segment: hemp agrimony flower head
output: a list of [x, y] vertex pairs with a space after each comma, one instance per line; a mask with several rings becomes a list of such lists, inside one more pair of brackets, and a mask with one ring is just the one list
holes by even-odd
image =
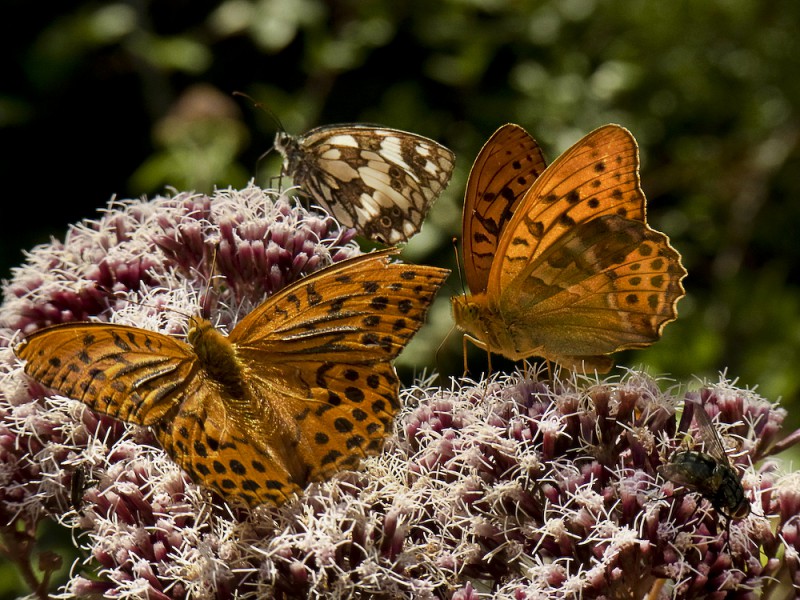
[[[1, 520], [5, 524], [21, 522], [30, 533], [43, 512], [57, 516], [79, 500], [87, 483], [113, 474], [115, 481], [132, 476], [130, 484], [146, 490], [144, 475], [129, 467], [142, 450], [138, 443], [131, 446], [127, 440], [153, 442], [148, 430], [132, 428], [82, 409], [82, 405], [57, 397], [39, 402], [53, 393], [20, 374], [10, 349], [23, 335], [47, 325], [92, 318], [182, 335], [189, 316], [205, 312], [223, 327], [229, 327], [271, 293], [326, 265], [359, 253], [352, 231], [344, 229], [331, 218], [310, 213], [283, 196], [251, 186], [241, 191], [219, 191], [212, 197], [187, 193], [151, 201], [113, 202], [100, 218], [71, 228], [65, 241], [41, 245], [28, 254], [26, 264], [14, 270], [13, 279], [4, 286], [4, 303], [0, 311], [2, 360], [0, 367], [0, 439], [4, 440]], [[164, 473], [173, 480], [171, 491], [183, 489], [182, 472], [166, 460]], [[9, 544], [9, 555], [16, 560], [22, 556]], [[122, 460], [118, 475], [111, 468]]]
[[[780, 474], [780, 463], [767, 457], [798, 441], [798, 434], [776, 442], [785, 413], [749, 391], [724, 381], [682, 394], [677, 387], [664, 393], [651, 378], [632, 372], [620, 380], [575, 378], [568, 381], [539, 382], [514, 375], [448, 391], [418, 390], [419, 407], [402, 418], [403, 434], [399, 443], [409, 458], [408, 489], [425, 488], [429, 512], [402, 520], [412, 529], [414, 523], [425, 524], [408, 537], [427, 541], [432, 563], [449, 566], [476, 591], [498, 598], [637, 598], [752, 597], [753, 591], [774, 592], [774, 577], [790, 574], [797, 593], [800, 589], [798, 576], [797, 501], [800, 495], [797, 473]], [[680, 447], [685, 437], [677, 411], [686, 399], [700, 402], [711, 415], [717, 415], [724, 438], [738, 440], [739, 450], [732, 459], [742, 476], [746, 496], [753, 509], [748, 518], [731, 523], [731, 541], [726, 540], [725, 523], [707, 500], [694, 493], [679, 493], [675, 485], [658, 475], [658, 470]]]
[[[723, 380], [691, 392], [660, 389], [656, 381], [633, 371], [621, 378], [541, 381], [516, 373], [478, 382], [454, 381], [449, 389], [423, 384], [402, 391], [403, 407], [383, 454], [363, 460], [363, 470], [343, 472], [277, 508], [232, 509], [208, 491], [192, 484], [144, 429], [123, 425], [51, 393], [24, 377], [8, 346], [19, 340], [18, 330], [93, 316], [179, 334], [186, 319], [162, 306], [195, 315], [200, 305], [227, 327], [263, 300], [267, 280], [277, 288], [300, 274], [356, 252], [345, 231], [252, 186], [240, 192], [218, 192], [214, 198], [179, 194], [175, 198], [113, 204], [100, 220], [73, 228], [66, 241], [37, 248], [6, 287], [0, 381], [0, 446], [2, 517], [33, 540], [38, 520], [49, 514], [74, 531], [88, 561], [75, 566], [61, 596], [125, 598], [509, 598], [670, 598], [771, 596], [776, 576], [800, 589], [798, 542], [799, 474], [785, 472], [772, 454], [798, 441], [798, 433], [779, 441], [784, 412], [753, 393]], [[699, 436], [677, 412], [687, 398], [703, 404], [729, 449], [752, 509], [747, 518], [731, 523], [728, 541], [725, 524], [707, 500], [662, 479], [658, 469]], [[30, 571], [30, 547], [5, 530], [4, 542], [34, 588], [47, 589]], [[211, 254], [218, 241], [217, 271], [227, 278], [202, 299], [211, 271]]]

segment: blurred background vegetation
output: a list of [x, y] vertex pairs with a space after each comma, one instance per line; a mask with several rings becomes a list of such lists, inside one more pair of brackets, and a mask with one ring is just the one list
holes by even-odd
[[[457, 152], [457, 169], [451, 183], [406, 251], [408, 261], [454, 266], [451, 237], [460, 235], [462, 193], [471, 163], [483, 142], [501, 123], [519, 122], [539, 140], [550, 160], [596, 126], [612, 121], [631, 129], [641, 146], [643, 186], [649, 201], [648, 221], [671, 237], [689, 272], [679, 320], [667, 327], [662, 341], [648, 349], [620, 355], [621, 364], [640, 365], [687, 382], [695, 375], [715, 378], [720, 371], [795, 409], [800, 393], [800, 60], [800, 3], [790, 0], [625, 1], [581, 0], [459, 0], [387, 2], [356, 0], [262, 0], [35, 3], [7, 0], [4, 6], [11, 35], [3, 35], [3, 75], [0, 105], [5, 224], [0, 246], [0, 278], [23, 260], [21, 250], [65, 233], [67, 224], [92, 216], [110, 199], [164, 193], [167, 185], [182, 190], [245, 185], [252, 176], [265, 187], [279, 171], [277, 156], [257, 160], [271, 145], [277, 126], [269, 115], [232, 91], [244, 92], [276, 113], [289, 133], [300, 134], [314, 126], [340, 122], [374, 122], [435, 138]], [[443, 297], [434, 309], [431, 322], [403, 363], [408, 383], [411, 369], [434, 368], [450, 376], [460, 373], [461, 336], [450, 332], [449, 302]], [[476, 372], [485, 367], [485, 355], [471, 355]], [[461, 291], [455, 274], [443, 296]]]

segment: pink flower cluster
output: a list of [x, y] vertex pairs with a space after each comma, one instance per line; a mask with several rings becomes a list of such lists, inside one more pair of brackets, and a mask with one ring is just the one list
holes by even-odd
[[[39, 580], [31, 566], [39, 522], [50, 517], [71, 530], [88, 560], [76, 562], [58, 597], [182, 599], [275, 598], [511, 599], [556, 598], [727, 598], [778, 597], [777, 577], [799, 590], [800, 476], [772, 456], [800, 440], [800, 433], [780, 437], [785, 411], [724, 379], [689, 393], [633, 371], [618, 378], [557, 377], [549, 382], [530, 373], [501, 374], [482, 381], [453, 380], [448, 388], [422, 383], [402, 390], [403, 408], [383, 454], [365, 460], [361, 471], [340, 473], [278, 508], [232, 509], [210, 492], [191, 483], [145, 430], [116, 422], [48, 391], [25, 376], [11, 349], [25, 333], [46, 325], [91, 317], [181, 335], [188, 316], [203, 312], [226, 330], [272, 292], [314, 270], [359, 252], [350, 232], [272, 192], [254, 188], [113, 203], [98, 219], [73, 226], [65, 240], [34, 248], [4, 288], [0, 336], [0, 510], [2, 544], [37, 597], [47, 598], [47, 581], [58, 560], [42, 561], [48, 575]], [[680, 417], [685, 399], [701, 402], [716, 425], [753, 511], [747, 518], [727, 524], [705, 497], [664, 480], [658, 469], [689, 443], [703, 444], [695, 425]]]

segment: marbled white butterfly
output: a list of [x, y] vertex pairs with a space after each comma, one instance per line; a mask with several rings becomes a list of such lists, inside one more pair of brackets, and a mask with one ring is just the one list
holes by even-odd
[[447, 148], [430, 139], [400, 130], [357, 124], [344, 124], [318, 127], [297, 138], [279, 131], [273, 145], [284, 157], [283, 172], [344, 225], [356, 228], [361, 235], [385, 244], [403, 242], [419, 231], [422, 221], [430, 206], [449, 183], [454, 164], [454, 154]]

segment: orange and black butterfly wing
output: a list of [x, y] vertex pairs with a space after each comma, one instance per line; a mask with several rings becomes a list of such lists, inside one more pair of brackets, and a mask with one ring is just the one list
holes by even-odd
[[27, 337], [15, 350], [18, 357], [26, 361], [25, 372], [36, 380], [66, 396], [83, 402], [94, 410], [125, 421], [146, 426], [152, 425], [178, 409], [185, 394], [187, 383], [198, 376], [198, 368], [195, 355], [190, 345], [165, 335], [132, 327], [111, 324], [78, 322], [58, 325], [37, 331]]
[[[224, 497], [238, 496], [252, 504], [269, 501], [280, 502], [300, 488], [286, 484], [269, 489], [272, 480], [286, 481], [289, 473], [274, 460], [264, 436], [258, 439], [264, 443], [252, 444], [252, 438], [237, 425], [231, 414], [231, 401], [202, 367], [192, 346], [163, 334], [126, 326], [97, 323], [70, 323], [47, 328], [32, 334], [17, 347], [17, 355], [26, 361], [25, 370], [33, 378], [64, 395], [81, 401], [94, 410], [128, 422], [151, 427], [159, 442], [172, 459], [197, 482], [216, 489]], [[240, 465], [243, 456], [249, 457], [249, 469], [261, 470], [261, 477], [255, 485], [238, 475], [245, 470]]]
[[217, 489], [226, 499], [240, 499], [252, 505], [264, 502], [280, 503], [303, 488], [308, 481], [325, 478], [337, 470], [354, 466], [360, 457], [377, 452], [398, 408], [398, 383], [391, 361], [419, 328], [433, 296], [447, 274], [447, 270], [388, 263], [392, 250], [341, 262], [285, 288], [243, 319], [227, 339], [205, 322], [193, 320], [190, 330], [207, 329], [207, 335], [193, 337], [194, 347], [161, 334], [125, 326], [79, 323], [57, 326], [31, 335], [16, 351], [27, 362], [26, 371], [41, 382], [106, 414], [134, 423], [150, 426], [170, 456], [197, 481]]
[[388, 258], [398, 250], [391, 249], [340, 262], [299, 281], [276, 294], [242, 320], [229, 335], [239, 355], [252, 374], [254, 392], [271, 399], [280, 422], [297, 436], [281, 449], [291, 454], [286, 464], [293, 464], [295, 482], [319, 480], [338, 470], [354, 467], [362, 456], [378, 453], [399, 407], [399, 384], [391, 363], [422, 324], [429, 306], [448, 273], [446, 269], [391, 263]]
[[[270, 416], [262, 411], [257, 397], [235, 398], [215, 383], [196, 378], [186, 386], [185, 398], [180, 410], [173, 416], [158, 422], [153, 429], [164, 449], [195, 481], [212, 488], [229, 501], [238, 500], [252, 506], [264, 503], [279, 505], [302, 490], [286, 466], [287, 457], [281, 452], [287, 432], [281, 430]], [[239, 405], [244, 400], [249, 408], [243, 410]], [[247, 415], [244, 423], [242, 419], [243, 412]]]
[[625, 349], [647, 346], [659, 338], [665, 325], [676, 318], [676, 302], [684, 294], [680, 281], [685, 274], [678, 253], [670, 246], [667, 236], [651, 229], [644, 224], [612, 215], [608, 215], [575, 226], [572, 231], [548, 247], [518, 277], [514, 287], [505, 291], [499, 303], [500, 310], [509, 321], [525, 325], [516, 329], [517, 342], [521, 347], [540, 348], [538, 354], [569, 368], [579, 367], [582, 361], [586, 367], [605, 371], [612, 365], [609, 358], [599, 356]]
[[525, 193], [545, 169], [546, 163], [539, 145], [522, 127], [512, 124], [506, 124], [499, 128], [484, 145], [475, 160], [468, 179], [463, 210], [463, 224], [464, 266], [468, 287], [473, 294], [485, 291], [498, 245], [498, 240]]
[[546, 250], [554, 246], [562, 236], [570, 235], [576, 226], [606, 215], [613, 215], [645, 224], [645, 197], [640, 185], [638, 145], [629, 131], [617, 125], [605, 125], [589, 133], [562, 154], [539, 176], [520, 202], [497, 247], [497, 259], [493, 264], [487, 291], [489, 295], [498, 298], [504, 290], [517, 287], [514, 280]]

